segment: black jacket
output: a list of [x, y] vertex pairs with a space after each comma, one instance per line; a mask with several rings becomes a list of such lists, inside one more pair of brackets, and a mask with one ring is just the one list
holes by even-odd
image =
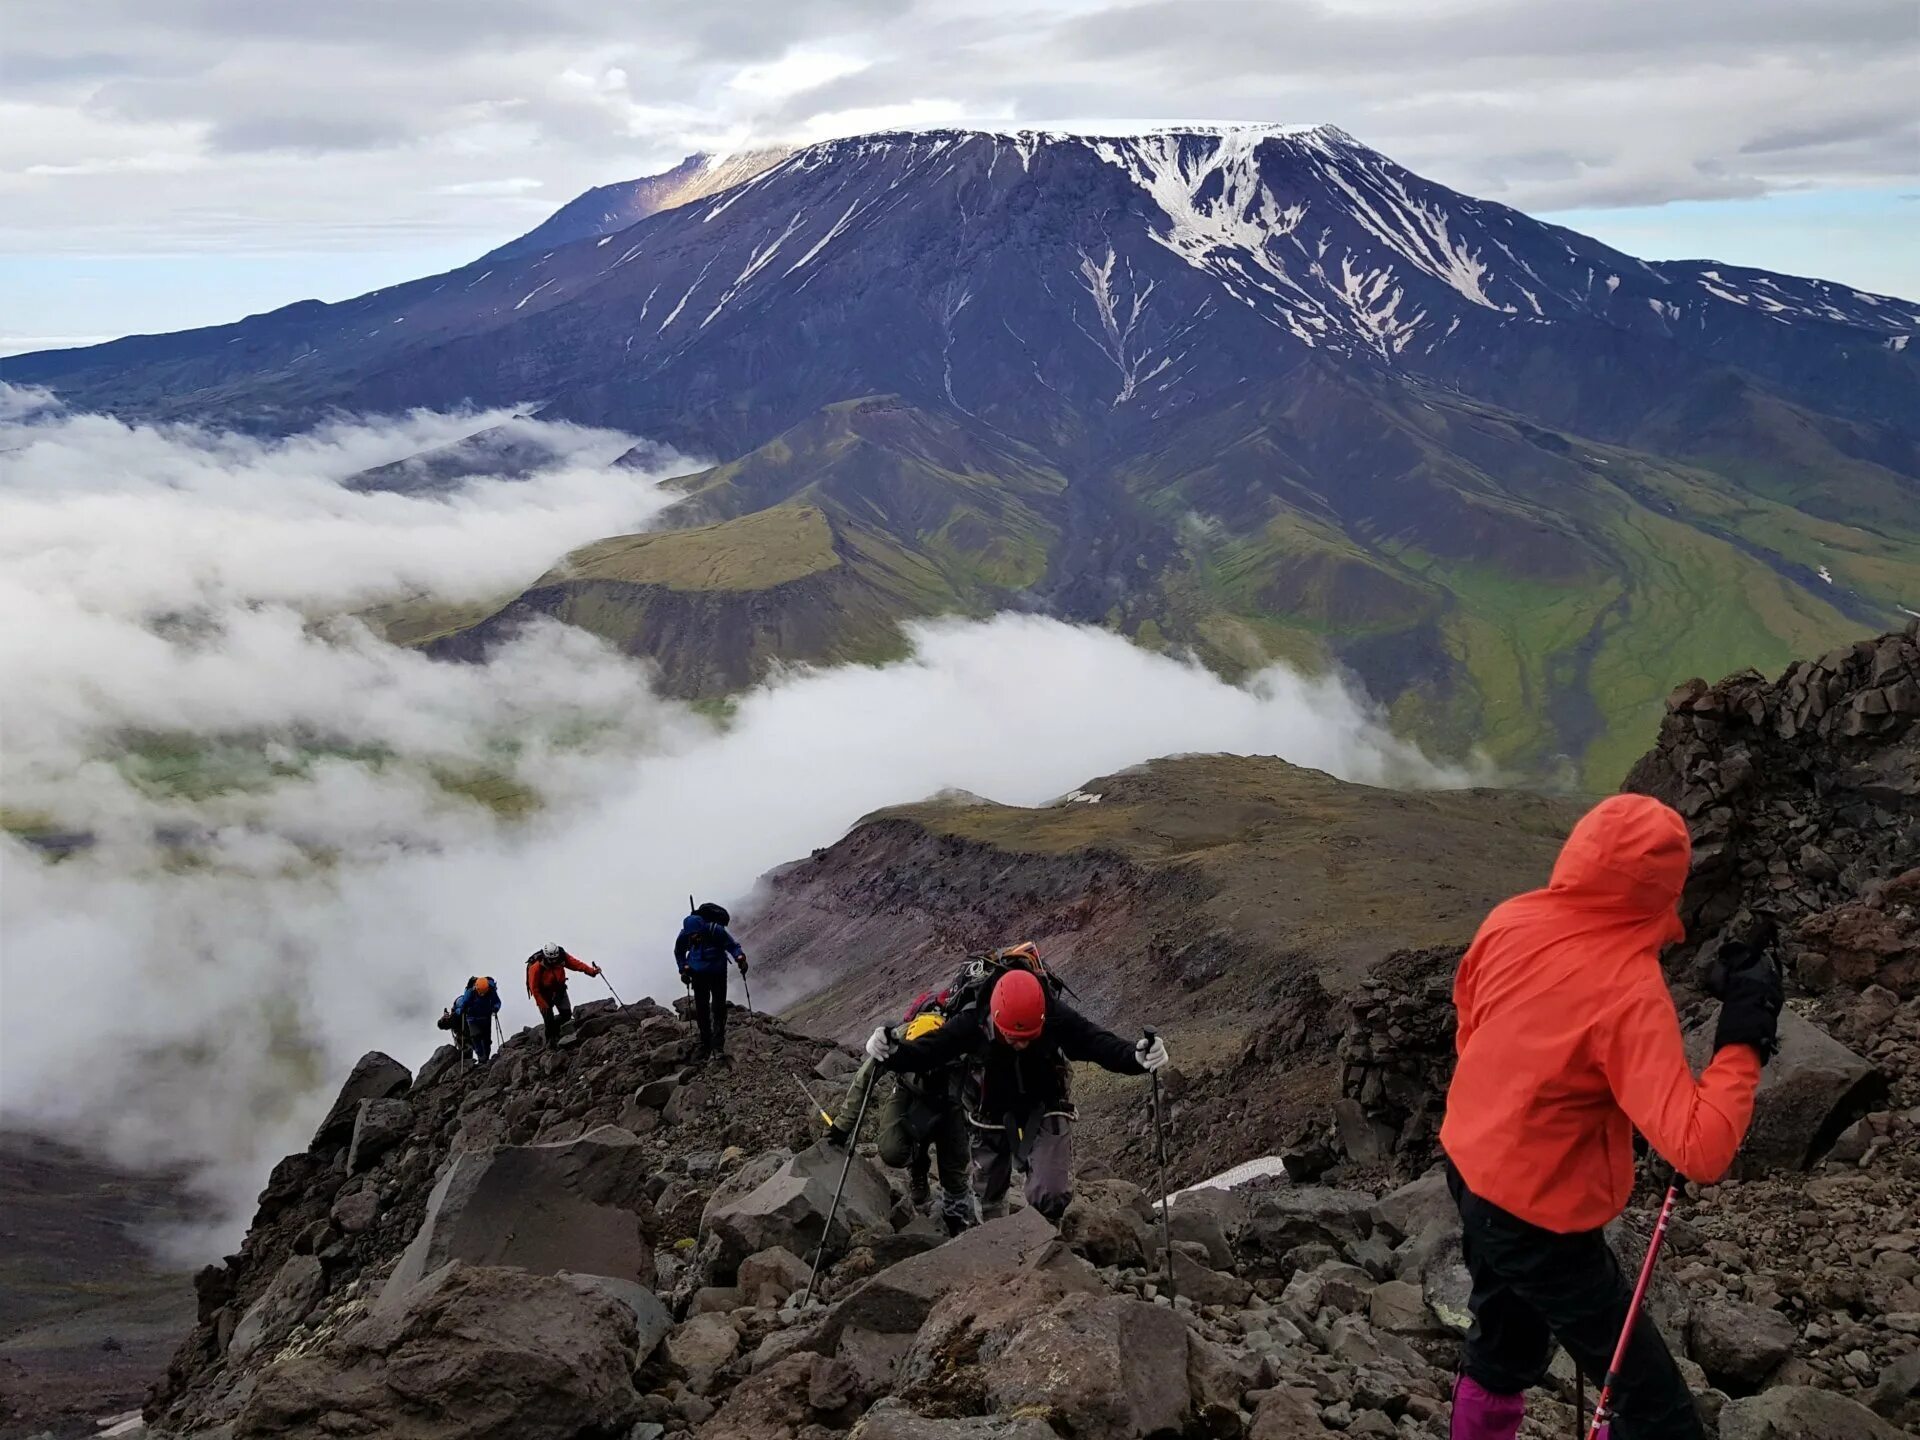
[[989, 1034], [982, 1010], [977, 1008], [950, 1019], [941, 1028], [917, 1040], [901, 1043], [885, 1063], [887, 1068], [906, 1073], [923, 1073], [957, 1061], [970, 1060], [974, 1068], [974, 1083], [969, 1087], [970, 1109], [982, 1120], [995, 1121], [1010, 1115], [1025, 1115], [1037, 1107], [1064, 1107], [1069, 1103], [1068, 1061], [1087, 1061], [1119, 1074], [1146, 1074], [1136, 1057], [1133, 1042], [1096, 1025], [1060, 999], [1049, 999], [1042, 1036], [1024, 1049], [1016, 1049]]

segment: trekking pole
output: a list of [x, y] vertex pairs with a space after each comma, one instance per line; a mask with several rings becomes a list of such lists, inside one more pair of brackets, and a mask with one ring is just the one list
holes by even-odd
[[1678, 1195], [1680, 1177], [1676, 1174], [1670, 1182], [1649, 1242], [1647, 1253], [1603, 1384], [1598, 1396], [1586, 1440], [1596, 1440], [1610, 1420], [1609, 1405], [1613, 1388], [1618, 1379], [1638, 1315], [1642, 1307]]
[[497, 1011], [494, 1017], [494, 1023], [499, 1047], [503, 1049], [506, 1043], [506, 1038], [504, 1034], [504, 1028]]
[[801, 1306], [802, 1311], [810, 1304], [825, 1251], [829, 1242], [831, 1229], [850, 1171], [860, 1131], [877, 1074], [877, 1069], [869, 1077], [859, 1105], [854, 1126], [850, 1135], [840, 1178], [830, 1206]]
[[624, 1003], [620, 998], [611, 983], [602, 971], [599, 977], [607, 987], [617, 1006], [624, 1008]]
[[746, 998], [748, 1013], [753, 1013], [754, 1007], [752, 1002], [750, 980], [746, 970], [743, 966], [740, 971]]
[[806, 1097], [810, 1110], [818, 1114], [830, 1129], [833, 1125], [833, 1117], [820, 1104], [818, 1100], [798, 1076], [790, 1076]]
[[[1149, 1072], [1156, 1158], [1161, 1192], [1161, 1223], [1167, 1287], [1170, 1302], [1177, 1298], [1174, 1278], [1170, 1231], [1170, 1202], [1167, 1184], [1161, 1090], [1157, 1071]], [[1157, 1038], [1155, 1030], [1149, 1027], [1143, 1030], [1143, 1037], [1151, 1044]]]

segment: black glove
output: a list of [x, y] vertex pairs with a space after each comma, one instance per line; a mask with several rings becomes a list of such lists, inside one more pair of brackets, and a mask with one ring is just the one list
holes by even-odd
[[1758, 1052], [1764, 1065], [1777, 1051], [1777, 1026], [1784, 999], [1783, 977], [1777, 962], [1769, 952], [1754, 952], [1741, 945], [1742, 953], [1725, 957], [1731, 962], [1726, 970], [1722, 987], [1722, 1005], [1714, 1040], [1715, 1052], [1730, 1044], [1748, 1044]]

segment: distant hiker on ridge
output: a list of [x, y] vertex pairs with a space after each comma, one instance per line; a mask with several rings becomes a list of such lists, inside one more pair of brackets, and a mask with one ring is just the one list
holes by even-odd
[[454, 1030], [462, 1061], [471, 1057], [476, 1064], [485, 1065], [491, 1057], [494, 1034], [494, 1018], [500, 1011], [502, 1003], [496, 982], [489, 976], [470, 977], [461, 995], [453, 1002], [446, 1015], [453, 1023], [443, 1027]]
[[[974, 1224], [974, 1203], [969, 1186], [969, 1135], [962, 1097], [966, 1068], [964, 1059], [930, 1072], [898, 1075], [879, 1109], [878, 1149], [881, 1163], [908, 1171], [911, 1201], [916, 1211], [924, 1214], [931, 1199], [930, 1170], [937, 1155], [941, 1192], [939, 1216], [951, 1236]], [[855, 1073], [838, 1116], [830, 1119], [828, 1142], [842, 1148], [854, 1143], [853, 1124], [868, 1087], [878, 1081], [879, 1063], [869, 1056]], [[946, 1022], [944, 1003], [950, 995], [923, 995], [910, 1005], [902, 1022], [901, 1040], [911, 1042], [938, 1031]]]
[[567, 972], [572, 971], [598, 977], [601, 973], [599, 965], [582, 962], [556, 943], [550, 942], [528, 957], [526, 973], [527, 990], [543, 1018], [546, 1045], [555, 1047], [572, 1017], [572, 1007], [567, 988]]
[[698, 1060], [713, 1056], [726, 1064], [725, 1039], [729, 958], [745, 976], [749, 968], [743, 949], [727, 928], [731, 918], [724, 906], [704, 901], [685, 918], [673, 948], [681, 980], [692, 989], [699, 1040]]
[[[1548, 887], [1507, 900], [1487, 916], [1459, 968], [1455, 983], [1458, 1061], [1440, 1134], [1449, 1185], [1463, 1220], [1463, 1257], [1474, 1283], [1468, 1304], [1474, 1318], [1455, 1390], [1453, 1440], [1514, 1440], [1524, 1416], [1524, 1391], [1543, 1380], [1557, 1341], [1590, 1380], [1603, 1380], [1630, 1307], [1632, 1291], [1602, 1232], [1625, 1208], [1634, 1185], [1634, 1129], [1684, 1176], [1706, 1184], [1724, 1177], [1748, 1128], [1763, 1063], [1773, 1053], [1783, 994], [1779, 970], [1765, 950], [1731, 945], [1712, 1060], [1696, 1081], [1660, 965], [1661, 949], [1685, 936], [1675, 908], [1690, 868], [1690, 836], [1681, 815], [1650, 797], [1626, 793], [1605, 799], [1576, 824], [1559, 855]], [[1617, 1440], [1694, 1440], [1704, 1434], [1688, 1389], [1651, 1316], [1642, 1313], [1634, 1325], [1613, 1396]]]
[[1015, 1162], [1027, 1168], [1026, 1202], [1056, 1224], [1072, 1199], [1070, 1126], [1076, 1115], [1070, 1099], [1070, 1061], [1088, 1061], [1114, 1073], [1144, 1075], [1167, 1063], [1167, 1048], [1158, 1038], [1131, 1042], [1092, 1023], [1061, 999], [1030, 942], [970, 964], [948, 1002], [952, 1012], [940, 1029], [908, 1041], [883, 1025], [870, 1035], [866, 1053], [884, 1069], [924, 1074], [963, 1059], [970, 1063], [966, 1101], [972, 1133], [972, 1183], [984, 1220], [1004, 1215]]

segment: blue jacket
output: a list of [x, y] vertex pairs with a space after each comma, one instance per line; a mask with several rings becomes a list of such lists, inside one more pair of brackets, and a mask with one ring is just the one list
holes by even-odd
[[725, 926], [707, 920], [695, 914], [688, 914], [673, 948], [678, 967], [691, 972], [707, 974], [724, 969], [729, 959], [738, 960], [744, 956], [744, 950]]
[[470, 986], [456, 999], [451, 1008], [453, 1015], [465, 1019], [469, 1013], [475, 1016], [489, 1017], [498, 1013], [502, 1009], [499, 986], [489, 976], [489, 991], [485, 997], [478, 995]]

